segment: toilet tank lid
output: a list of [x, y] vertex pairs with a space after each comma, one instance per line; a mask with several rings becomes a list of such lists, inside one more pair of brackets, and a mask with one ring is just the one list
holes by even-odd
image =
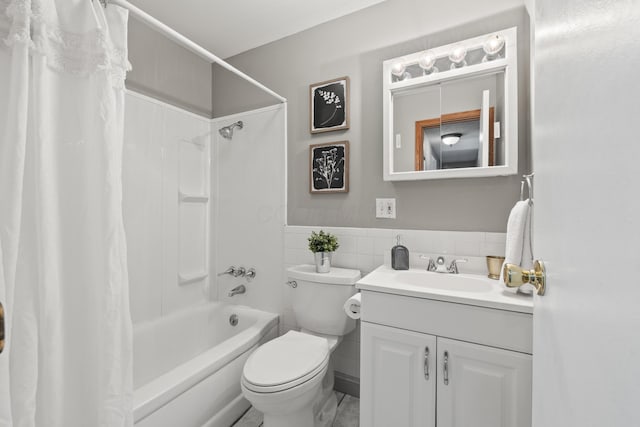
[[322, 283], [338, 285], [353, 285], [361, 278], [361, 274], [359, 270], [334, 267], [327, 273], [317, 273], [314, 265], [309, 265], [305, 264], [291, 267], [287, 269], [289, 279], [296, 280], [301, 280], [319, 283]]

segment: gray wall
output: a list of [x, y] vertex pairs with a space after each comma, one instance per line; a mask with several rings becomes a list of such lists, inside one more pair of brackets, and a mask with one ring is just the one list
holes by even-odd
[[[493, 1], [489, 10], [486, 2], [459, 0], [439, 3], [437, 12], [424, 1], [410, 0], [389, 0], [380, 4], [231, 58], [231, 63], [284, 96], [288, 98], [288, 221], [289, 225], [312, 225], [447, 230], [505, 231], [508, 214], [519, 195], [519, 176], [475, 179], [459, 179], [412, 182], [383, 182], [382, 175], [382, 62], [387, 59], [517, 25], [519, 29], [519, 102], [520, 172], [528, 171], [529, 99], [529, 17], [521, 1]], [[309, 84], [345, 75], [351, 77], [351, 130], [311, 136], [309, 132]], [[308, 148], [311, 143], [350, 140], [350, 190], [348, 194], [317, 195], [311, 196], [308, 191]], [[213, 112], [216, 117], [273, 104], [272, 99], [219, 67], [214, 65]], [[375, 219], [375, 197], [395, 197], [397, 201], [397, 220]]]
[[130, 16], [129, 23], [129, 59], [133, 67], [132, 71], [127, 74], [126, 87], [209, 118], [212, 117], [212, 76], [211, 65], [206, 61], [134, 19]]

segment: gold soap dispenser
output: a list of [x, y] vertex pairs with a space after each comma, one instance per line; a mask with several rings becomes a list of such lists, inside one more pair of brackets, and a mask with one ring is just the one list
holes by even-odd
[[409, 253], [408, 249], [404, 246], [400, 244], [400, 240], [401, 236], [397, 234], [396, 239], [396, 246], [393, 247], [391, 251], [391, 262], [393, 270], [409, 270]]

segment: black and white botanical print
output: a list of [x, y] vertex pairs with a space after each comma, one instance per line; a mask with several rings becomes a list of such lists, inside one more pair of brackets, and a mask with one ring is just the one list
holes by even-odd
[[310, 147], [311, 151], [311, 193], [328, 192], [348, 192], [348, 141], [343, 142], [313, 145]]
[[313, 120], [314, 128], [329, 128], [343, 125], [345, 121], [344, 94], [344, 86], [339, 83], [334, 83], [316, 89], [314, 93], [314, 115]]
[[344, 129], [348, 129], [349, 125], [348, 120], [348, 78], [346, 77], [311, 86], [311, 132], [313, 133]]

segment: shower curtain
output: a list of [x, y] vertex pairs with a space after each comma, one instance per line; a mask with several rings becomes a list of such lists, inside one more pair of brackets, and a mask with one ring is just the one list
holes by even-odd
[[123, 136], [124, 81], [128, 66], [126, 50], [128, 12], [114, 5], [103, 8], [98, 0], [0, 0], [0, 301], [6, 308], [7, 345], [0, 357], [0, 427], [107, 427], [132, 425], [132, 329], [129, 311], [126, 247], [122, 215], [121, 169]]

